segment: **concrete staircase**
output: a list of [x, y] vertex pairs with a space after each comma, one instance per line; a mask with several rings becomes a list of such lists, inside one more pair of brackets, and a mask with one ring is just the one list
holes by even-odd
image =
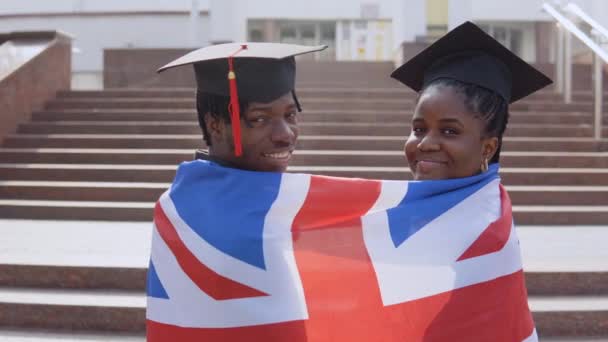
[[[14, 246], [0, 252], [0, 322], [0, 340], [12, 341], [57, 339], [107, 341], [143, 341], [145, 313], [144, 286], [153, 202], [170, 185], [177, 163], [192, 159], [194, 149], [204, 147], [195, 116], [192, 89], [113, 89], [102, 91], [62, 91], [15, 134], [5, 137], [0, 148], [0, 219], [0, 235], [5, 234], [0, 245]], [[531, 307], [543, 341], [567, 341], [608, 340], [608, 261], [608, 251], [596, 258], [600, 239], [608, 237], [601, 228], [568, 228], [563, 225], [608, 225], [608, 141], [592, 141], [592, 99], [589, 92], [576, 92], [574, 104], [566, 105], [553, 93], [542, 92], [514, 105], [502, 155], [502, 176], [514, 203], [516, 223], [533, 227], [523, 227], [524, 260], [541, 260], [526, 269]], [[374, 80], [372, 89], [365, 87], [365, 76], [348, 83], [335, 74], [322, 83], [320, 75], [301, 80], [297, 91], [303, 105], [299, 146], [290, 170], [338, 176], [401, 179], [410, 178], [402, 151], [416, 95], [389, 80]], [[526, 250], [540, 250], [555, 235], [571, 244], [559, 253], [572, 255], [585, 267], [566, 267], [551, 256], [526, 256]]]
[[[18, 133], [6, 137], [0, 150], [0, 217], [15, 218], [138, 221], [149, 221], [153, 203], [170, 183], [177, 163], [192, 159], [194, 148], [204, 146], [195, 117], [192, 90], [141, 90], [76, 91], [60, 93], [56, 99], [48, 103], [45, 110], [34, 113], [32, 121], [19, 127]], [[588, 93], [577, 94], [575, 104], [562, 105], [556, 95], [544, 92], [514, 105], [502, 156], [502, 174], [515, 204], [514, 211], [518, 224], [608, 224], [608, 140], [592, 141], [591, 105]], [[342, 176], [396, 179], [407, 179], [410, 175], [401, 149], [408, 132], [416, 94], [397, 88], [375, 88], [371, 90], [356, 88], [302, 88], [298, 91], [306, 112], [301, 117], [301, 138], [290, 170]]]
[[[66, 221], [24, 221], [0, 220], [0, 225], [10, 225], [11, 234], [2, 229], [4, 243], [26, 246], [25, 250], [2, 251], [3, 263], [0, 267], [0, 327], [0, 340], [15, 336], [30, 336], [32, 340], [49, 341], [56, 337], [81, 340], [143, 341], [145, 318], [145, 297], [143, 292], [151, 232], [150, 223]], [[608, 337], [606, 322], [608, 317], [608, 250], [599, 251], [608, 237], [605, 227], [593, 228], [557, 228], [533, 226], [519, 228], [531, 307], [537, 327], [544, 341], [585, 341], [591, 338], [595, 341], [606, 341]], [[555, 248], [565, 248], [569, 253], [551, 251], [547, 244]], [[585, 234], [589, 240], [581, 239], [581, 230], [585, 230]], [[585, 249], [578, 248], [582, 241]]]

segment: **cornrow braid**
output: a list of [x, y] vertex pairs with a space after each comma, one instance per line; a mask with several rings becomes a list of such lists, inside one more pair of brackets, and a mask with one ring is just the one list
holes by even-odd
[[480, 86], [446, 78], [442, 78], [432, 82], [423, 89], [421, 93], [426, 89], [432, 86], [438, 86], [449, 87], [464, 95], [465, 99], [465, 105], [470, 112], [475, 113], [475, 116], [482, 120], [485, 124], [485, 131], [483, 135], [486, 137], [498, 137], [498, 146], [496, 152], [489, 163], [495, 163], [499, 161], [502, 144], [502, 139], [508, 123], [509, 117], [508, 102], [501, 96], [497, 93], [486, 88]]
[[[230, 114], [228, 109], [230, 102], [230, 98], [227, 96], [222, 96], [204, 92], [197, 90], [196, 93], [196, 103], [198, 122], [203, 134], [203, 138], [207, 146], [212, 146], [212, 142], [210, 133], [205, 123], [205, 116], [210, 115], [215, 118], [222, 120], [226, 123], [230, 124]], [[242, 113], [247, 110], [248, 103], [244, 101], [239, 101], [239, 105]]]

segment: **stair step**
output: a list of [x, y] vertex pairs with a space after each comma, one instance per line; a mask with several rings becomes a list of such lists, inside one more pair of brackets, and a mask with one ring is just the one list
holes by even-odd
[[[103, 99], [95, 98], [61, 99], [52, 100], [46, 103], [45, 108], [49, 110], [73, 109], [86, 108], [110, 109], [135, 108], [146, 109], [150, 108], [159, 109], [187, 109], [194, 110], [195, 106], [195, 101], [194, 96], [182, 98], [107, 98]], [[299, 98], [304, 109], [363, 109], [388, 110], [392, 109], [397, 110], [404, 108], [412, 108], [415, 104], [412, 99], [385, 99], [377, 100], [353, 99], [346, 101], [340, 101], [333, 98], [308, 98], [310, 99]], [[559, 107], [556, 111], [575, 110], [587, 111], [593, 108], [586, 104], [571, 104], [564, 107]], [[556, 106], [549, 105], [548, 110]]]
[[[32, 121], [18, 126], [18, 133], [33, 134], [202, 134], [196, 121], [51, 121]], [[405, 137], [409, 135], [411, 129], [409, 123], [389, 123], [325, 122], [301, 122], [300, 127], [300, 134], [307, 135], [358, 135], [381, 136], [400, 136]], [[510, 137], [592, 137], [593, 128], [589, 125], [581, 124], [574, 126], [570, 124], [535, 125], [527, 124], [512, 124], [507, 130], [506, 135]], [[608, 136], [608, 127], [604, 127], [604, 136]]]
[[[0, 249], [0, 258], [2, 264], [13, 265], [44, 265], [140, 269], [148, 267], [152, 226], [150, 220], [139, 222], [120, 221], [114, 222], [98, 221], [13, 220], [0, 219], [0, 243], [4, 247]], [[540, 273], [586, 273], [585, 279], [597, 279], [588, 272], [608, 273], [608, 249], [604, 248], [608, 237], [608, 225], [600, 226], [527, 226], [516, 220], [518, 235], [521, 245], [524, 268], [527, 272]], [[608, 286], [607, 282], [593, 286]]]
[[0, 199], [0, 217], [5, 218], [59, 220], [95, 220], [118, 221], [139, 221], [148, 222], [152, 220], [152, 216], [154, 203], [150, 202], [98, 202], [76, 201], [53, 201], [31, 200], [4, 200]]
[[[133, 149], [37, 148], [0, 148], [0, 160], [6, 163], [56, 163], [79, 164], [93, 163], [100, 164], [131, 164], [176, 165], [184, 161], [189, 161], [193, 159], [193, 149]], [[296, 150], [290, 163], [293, 166], [331, 166], [335, 165], [352, 166], [367, 166], [400, 167], [408, 165], [402, 151], [387, 151], [361, 150], [357, 151], [337, 150]], [[505, 151], [501, 156], [501, 164], [505, 167], [534, 167], [557, 168], [608, 168], [608, 152], [541, 152], [537, 151], [527, 152]]]
[[[59, 109], [90, 108], [165, 108], [194, 109], [194, 95], [180, 98], [139, 98], [135, 97], [107, 98], [57, 98], [46, 103], [46, 109], [55, 110]], [[303, 107], [307, 109], [345, 109], [349, 108], [356, 109], [399, 109], [407, 107], [412, 108], [415, 104], [415, 99], [410, 97], [398, 98], [378, 98], [375, 96], [366, 98], [357, 97], [344, 100], [331, 97], [300, 98]], [[593, 102], [576, 102], [567, 104], [549, 100], [530, 100], [526, 99], [512, 104], [509, 108], [515, 111], [578, 111], [591, 112], [593, 108]]]
[[140, 291], [99, 290], [53, 289], [18, 288], [4, 287], [0, 289], [0, 303], [31, 304], [53, 305], [60, 306], [77, 306], [94, 307], [117, 308], [123, 307], [140, 308], [145, 308], [146, 304], [144, 292]]
[[608, 326], [605, 324], [608, 319], [608, 297], [591, 296], [587, 297], [574, 296], [564, 297], [536, 297], [532, 296], [529, 301], [530, 307], [533, 312], [534, 320], [540, 337], [549, 336], [595, 336], [608, 337]]
[[[4, 342], [54, 342], [58, 341], [67, 342], [79, 342], [83, 341], [94, 342], [145, 342], [145, 337], [143, 333], [139, 334], [129, 334], [105, 332], [98, 332], [94, 333], [84, 332], [60, 332], [48, 330], [41, 330], [23, 329], [19, 330], [13, 329], [0, 329], [0, 340]], [[568, 337], [564, 338], [554, 337], [542, 338], [542, 342], [608, 342], [608, 337]]]
[[[118, 202], [86, 201], [55, 201], [33, 200], [8, 200], [0, 199], [0, 217], [18, 219], [82, 220], [131, 221], [151, 221], [154, 202]], [[587, 225], [603, 225], [608, 223], [608, 206], [594, 205], [585, 206], [563, 205], [556, 206], [527, 205], [513, 207], [514, 218], [518, 223], [526, 225], [570, 225], [574, 224]]]
[[145, 342], [145, 338], [144, 334], [128, 334], [101, 332], [81, 332], [69, 331], [61, 332], [48, 330], [30, 329], [0, 329], [0, 341], [7, 342], [55, 342], [59, 341], [64, 342], [80, 342], [84, 341], [91, 342]]
[[[7, 264], [0, 264], [0, 287], [39, 288], [72, 289], [103, 289], [141, 291], [145, 290], [145, 285], [147, 268], [102, 267], [84, 266], [25, 265]], [[526, 272], [527, 291], [531, 295], [608, 295], [608, 272]]]
[[[7, 200], [43, 200], [82, 201], [155, 202], [165, 190], [170, 187], [170, 183], [112, 182], [44, 181], [0, 181], [0, 198]], [[516, 205], [577, 205], [581, 206], [588, 205], [608, 205], [608, 186], [506, 186], [512, 201]]]
[[[116, 274], [117, 279], [130, 272], [131, 269], [142, 269], [148, 267], [152, 234], [152, 225], [150, 219], [146, 222], [130, 222], [125, 220], [116, 222], [98, 221], [15, 220], [5, 219], [0, 219], [0, 238], [3, 246], [0, 250], [0, 259], [3, 265], [31, 265], [45, 266], [52, 265], [58, 267], [76, 267], [85, 269], [84, 275], [98, 274], [100, 273], [86, 273], [86, 268], [101, 268], [101, 275], [107, 275], [107, 269], [124, 269]], [[110, 286], [115, 283], [115, 279], [105, 279], [87, 278], [87, 281], [96, 282]], [[10, 273], [0, 273], [6, 283], [11, 282]], [[31, 270], [27, 273], [18, 275], [26, 278], [34, 275], [37, 271]], [[70, 278], [69, 282], [76, 283], [80, 279]]]
[[[101, 90], [93, 90], [59, 91], [57, 98], [84, 98], [143, 97], [160, 98], [158, 97], [174, 98], [195, 96], [195, 88], [175, 88], [112, 88]], [[313, 98], [317, 97], [330, 96], [335, 98], [352, 97], [359, 98], [371, 96], [385, 98], [402, 98], [415, 99], [418, 94], [404, 87], [377, 88], [363, 87], [359, 88], [355, 87], [342, 88], [338, 87], [326, 87], [328, 86], [310, 88], [300, 86], [296, 89], [299, 97], [309, 97]], [[548, 90], [537, 92], [526, 98], [527, 99], [563, 100], [563, 95]], [[575, 90], [572, 94], [574, 101], [592, 101], [594, 95], [589, 91], [579, 91]], [[605, 92], [603, 97], [608, 98], [608, 92]]]
[[141, 292], [84, 290], [31, 289], [15, 288], [0, 288], [0, 312], [6, 313], [0, 317], [0, 326], [9, 327], [22, 327], [44, 329], [111, 331], [131, 333], [142, 333], [145, 329], [145, 297]]
[[[91, 164], [52, 164], [48, 163], [32, 164], [20, 164], [2, 163], [0, 167], [0, 179], [5, 180], [92, 181], [119, 182], [156, 182], [167, 183], [172, 181], [175, 175], [176, 165]], [[500, 169], [503, 182], [508, 185], [557, 185], [604, 186], [608, 185], [608, 168], [507, 168]], [[411, 179], [411, 174], [408, 167], [363, 167], [353, 166], [349, 167], [333, 166], [291, 166], [288, 171], [336, 176], [381, 179]]]
[[[144, 291], [145, 287], [147, 268], [108, 267], [78, 266], [34, 265], [0, 264], [0, 287], [39, 288], [74, 289], [103, 289]], [[576, 280], [586, 279], [587, 285], [597, 278], [601, 280], [604, 274], [600, 272], [597, 276], [590, 273], [588, 278], [584, 273], [577, 273]], [[589, 293], [594, 294], [603, 292], [603, 288], [584, 288], [578, 286], [577, 294]], [[533, 280], [540, 284], [546, 281], [550, 281], [551, 277], [541, 275]], [[557, 274], [553, 279], [564, 280], [568, 277]]]
[[[142, 285], [143, 274], [136, 274], [148, 266], [152, 225], [150, 221], [138, 222], [19, 220], [0, 219], [0, 243], [5, 248], [0, 249], [1, 270], [0, 275], [0, 286], [10, 285], [45, 286], [44, 280], [50, 288], [62, 284], [75, 286], [137, 289], [124, 284], [120, 279], [126, 279]], [[608, 283], [604, 280], [608, 271], [608, 249], [604, 248], [608, 237], [608, 226], [526, 226], [516, 221], [518, 235], [521, 246], [524, 268], [537, 293], [572, 293], [605, 294]], [[49, 278], [38, 277], [49, 264], [59, 268], [49, 268]], [[105, 276], [118, 269], [115, 278]], [[28, 272], [18, 272], [25, 267]]]
[[155, 202], [165, 190], [170, 187], [171, 183], [142, 183], [120, 182], [64, 182], [34, 181], [0, 181], [0, 199], [7, 200], [48, 200], [102, 202], [104, 201], [129, 202]]
[[154, 182], [171, 182], [175, 175], [176, 165], [135, 165], [91, 164], [0, 164], [0, 178], [8, 180], [46, 180], [69, 181], [88, 181], [95, 180], [99, 181]]
[[[187, 109], [167, 110], [149, 109], [107, 109], [103, 110], [95, 109], [67, 109], [58, 111], [47, 111], [33, 112], [32, 121], [168, 121], [189, 121], [196, 117], [196, 111]], [[312, 110], [306, 109], [299, 117], [300, 122], [399, 122], [406, 123], [411, 121], [413, 113], [413, 108], [407, 109], [405, 107], [398, 110], [383, 111], [379, 110]], [[593, 117], [590, 113], [570, 112], [543, 112], [539, 113], [519, 112], [511, 112], [509, 122], [515, 124], [589, 124], [593, 123]]]
[[[111, 148], [172, 149], [192, 149], [198, 146], [201, 148], [205, 147], [201, 134], [189, 134], [134, 135], [106, 134], [13, 134], [6, 136], [3, 142], [3, 147], [14, 148], [69, 148], [75, 146], [82, 148]], [[324, 136], [314, 135], [303, 135], [298, 138], [297, 149], [364, 150], [402, 150], [406, 137], [400, 136], [384, 136], [380, 137], [368, 136], [355, 136], [333, 135]], [[577, 152], [608, 151], [608, 140], [598, 141], [591, 138], [545, 138], [523, 137], [508, 137], [503, 140], [502, 151], [550, 151]]]
[[[0, 288], [0, 307], [7, 315], [0, 316], [0, 325], [4, 326], [49, 329], [91, 330], [142, 333], [145, 329], [145, 295], [141, 292], [86, 290], [31, 289], [18, 288]], [[579, 296], [563, 297], [539, 297], [531, 296], [529, 301], [540, 336], [585, 336], [591, 335], [608, 336], [608, 328], [603, 324], [608, 318], [608, 297], [604, 296], [583, 297]]]

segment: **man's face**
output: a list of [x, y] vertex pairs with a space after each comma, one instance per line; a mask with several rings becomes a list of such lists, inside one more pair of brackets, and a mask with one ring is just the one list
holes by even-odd
[[227, 122], [207, 115], [207, 126], [211, 130], [212, 142], [211, 155], [237, 168], [254, 171], [284, 172], [292, 156], [298, 135], [298, 111], [291, 92], [290, 92], [268, 103], [250, 102], [246, 110], [241, 113], [241, 137], [243, 154], [239, 157], [234, 156], [234, 144], [231, 125]]

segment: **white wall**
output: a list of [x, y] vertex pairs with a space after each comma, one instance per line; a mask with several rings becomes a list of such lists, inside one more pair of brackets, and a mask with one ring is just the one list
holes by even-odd
[[586, 7], [582, 7], [584, 11], [585, 11], [602, 25], [603, 27], [608, 29], [608, 1], [605, 0], [601, 1], [596, 0], [591, 6]]
[[[101, 71], [103, 67], [103, 48], [125, 48], [129, 47], [150, 48], [182, 48], [191, 46], [190, 39], [190, 23], [188, 14], [169, 14], [147, 15], [126, 14], [122, 15], [98, 16], [93, 15], [83, 16], [53, 16], [40, 18], [34, 17], [28, 17], [4, 18], [0, 19], [0, 32], [31, 30], [59, 30], [67, 32], [75, 37], [73, 47], [79, 51], [73, 54], [72, 68], [74, 72], [93, 71]], [[199, 46], [208, 45], [209, 19], [206, 15], [199, 19]]]
[[[189, 10], [191, 6], [191, 0], [86, 0], [2, 0], [0, 3], [0, 15], [13, 14], [44, 13], [94, 12], [114, 12], [137, 11], [172, 11]], [[209, 7], [209, 0], [198, 0], [200, 10], [207, 10]]]
[[[188, 11], [193, 3], [189, 0], [0, 0], [0, 32], [40, 29], [60, 29], [76, 36], [75, 46], [82, 52], [74, 56], [74, 71], [100, 70], [102, 61], [101, 49], [121, 47], [191, 47]], [[367, 4], [378, 4], [378, 18], [392, 20], [394, 50], [402, 43], [426, 34], [426, 0], [220, 0], [197, 0], [200, 11], [210, 11], [210, 17], [201, 16], [198, 27], [199, 46], [205, 45], [210, 42], [231, 40], [240, 41], [247, 39], [247, 19], [347, 20], [361, 18], [361, 6]], [[449, 0], [449, 27], [452, 28], [467, 20], [482, 22], [529, 22], [550, 20], [549, 16], [540, 10], [543, 0]], [[608, 0], [573, 0], [603, 25], [608, 27]], [[526, 46], [532, 43], [533, 37], [526, 37]], [[40, 13], [47, 13], [44, 17], [33, 16]], [[136, 14], [143, 11], [146, 15]], [[86, 12], [85, 16], [77, 15]]]
[[229, 40], [242, 41], [247, 38], [247, 19], [268, 19], [327, 20], [356, 19], [361, 18], [361, 5], [372, 4], [378, 5], [378, 19], [390, 19], [393, 24], [393, 44], [396, 49], [404, 41], [412, 41], [418, 36], [424, 36], [426, 32], [426, 0], [308, 0], [304, 1], [268, 0], [210, 0], [212, 41], [217, 40]]
[[[104, 48], [123, 48], [128, 47], [151, 48], [178, 48], [203, 46], [209, 44], [209, 16], [201, 16], [198, 21], [196, 37], [198, 41], [194, 44], [189, 14], [192, 6], [192, 0], [51, 0], [0, 0], [0, 32], [32, 30], [62, 30], [74, 36], [73, 46], [77, 52], [73, 54], [73, 72], [98, 72], [102, 70]], [[209, 0], [197, 0], [199, 11], [209, 11]]]
[[[73, 45], [82, 52], [74, 55], [73, 65], [75, 71], [101, 70], [102, 58], [101, 48], [132, 47], [179, 47], [192, 46], [188, 16], [173, 12], [189, 12], [192, 0], [44, 0], [0, 0], [0, 32], [23, 30], [62, 30], [77, 36]], [[209, 11], [212, 15], [200, 17], [198, 39], [201, 46], [216, 41], [242, 41], [247, 39], [247, 19], [271, 19], [326, 20], [355, 19], [361, 18], [361, 5], [374, 4], [378, 5], [378, 18], [392, 20], [392, 49], [397, 50], [401, 43], [426, 34], [426, 0], [309, 0], [305, 1], [271, 0], [197, 0], [200, 11]], [[169, 12], [162, 15], [154, 12]], [[36, 14], [46, 14], [42, 18]], [[143, 11], [146, 15], [136, 14]]]
[[474, 21], [472, 10], [473, 2], [472, 0], [448, 0], [448, 29], [450, 30], [454, 28], [467, 21]]

